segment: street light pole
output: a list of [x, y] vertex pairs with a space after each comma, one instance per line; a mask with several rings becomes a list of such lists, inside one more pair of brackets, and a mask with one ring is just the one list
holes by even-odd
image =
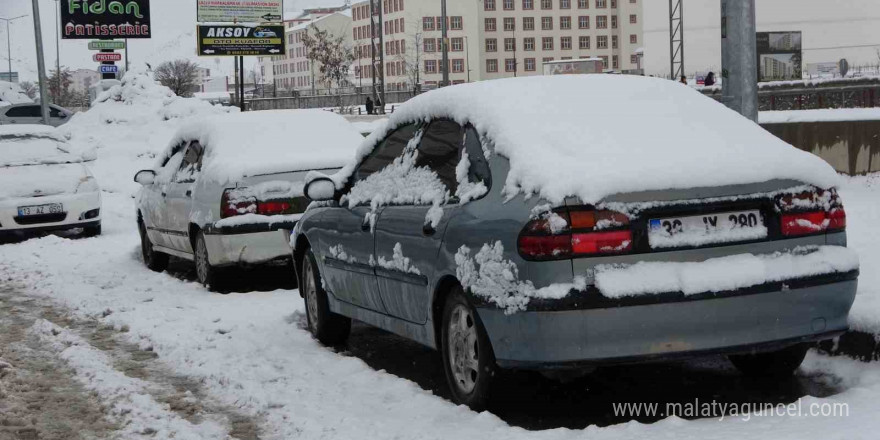
[[442, 52], [442, 82], [441, 86], [444, 87], [449, 85], [449, 67], [448, 44], [448, 31], [447, 2], [446, 0], [441, 0], [441, 8]]
[[[62, 80], [60, 70], [60, 7], [61, 5], [59, 0], [55, 0], [58, 5], [55, 9], [56, 19], [56, 27], [55, 31], [56, 35], [56, 70], [57, 88], [58, 98], [60, 98], [62, 89]], [[56, 102], [56, 105], [62, 105], [60, 104]]]
[[38, 0], [32, 0], [37, 57], [39, 82], [42, 119], [44, 124], [48, 125], [49, 121], [49, 116], [48, 97], [46, 91], [46, 79], [44, 53]]
[[0, 17], [0, 21], [1, 20], [6, 22], [7, 40], [7, 50], [8, 68], [9, 82], [12, 82], [12, 74], [11, 51], [11, 32], [10, 25], [11, 27], [11, 22], [18, 19], [27, 17], [27, 15], [23, 15], [16, 17], [10, 18], [6, 18]]

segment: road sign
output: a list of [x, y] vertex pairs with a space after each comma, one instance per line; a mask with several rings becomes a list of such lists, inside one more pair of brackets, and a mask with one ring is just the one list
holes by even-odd
[[118, 53], [97, 53], [93, 55], [93, 60], [96, 62], [114, 62], [122, 60], [122, 55]]
[[109, 73], [118, 73], [118, 66], [114, 65], [101, 65], [100, 68], [100, 73], [104, 74]]
[[60, 0], [61, 19], [61, 39], [122, 38], [150, 38], [151, 33], [149, 0]]
[[198, 25], [198, 56], [270, 56], [285, 53], [285, 41], [284, 37], [285, 27], [281, 25], [259, 26], [255, 27], [239, 26], [205, 25]]
[[102, 40], [90, 41], [87, 47], [91, 50], [121, 50], [125, 49], [125, 42], [123, 41]]
[[197, 22], [223, 23], [227, 22], [234, 23], [250, 23], [281, 22], [283, 18], [283, 0], [197, 0]]

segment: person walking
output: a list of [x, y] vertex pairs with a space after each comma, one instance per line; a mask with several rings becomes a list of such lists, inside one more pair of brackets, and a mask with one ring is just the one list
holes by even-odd
[[705, 86], [707, 87], [715, 85], [716, 81], [714, 72], [709, 72], [706, 77], [705, 80]]
[[381, 115], [385, 113], [384, 111], [384, 107], [382, 102], [378, 97], [375, 104], [376, 114], [377, 114]]
[[365, 105], [366, 109], [366, 113], [369, 115], [372, 115], [374, 110], [374, 104], [371, 98], [367, 97]]
[[679, 82], [686, 85], [688, 84], [687, 77], [683, 75], [682, 75]]

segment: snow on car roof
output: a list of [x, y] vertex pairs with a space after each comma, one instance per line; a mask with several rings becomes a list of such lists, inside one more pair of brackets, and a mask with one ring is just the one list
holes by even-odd
[[206, 148], [202, 166], [202, 175], [221, 181], [233, 181], [245, 176], [304, 170], [333, 168], [340, 167], [350, 159], [363, 138], [354, 127], [341, 116], [322, 110], [277, 110], [239, 113], [201, 118], [183, 125], [173, 138], [162, 160], [169, 155], [173, 147], [183, 142], [196, 140]]
[[23, 124], [21, 125], [0, 125], [0, 137], [22, 136], [20, 137], [29, 136], [51, 137], [63, 142], [64, 139], [57, 131], [54, 127], [45, 125], [29, 124]]
[[29, 103], [33, 103], [33, 100], [26, 95], [19, 85], [4, 81], [0, 81], [0, 106]]
[[832, 167], [816, 156], [792, 147], [752, 122], [692, 89], [672, 81], [646, 77], [611, 75], [562, 75], [504, 79], [457, 85], [424, 93], [403, 104], [391, 115], [389, 124], [368, 137], [358, 151], [355, 162], [350, 163], [334, 178], [341, 182], [352, 172], [357, 163], [393, 128], [411, 122], [448, 116], [460, 123], [470, 123], [493, 144], [495, 152], [509, 159], [511, 168], [503, 191], [511, 197], [519, 193], [536, 194], [553, 203], [561, 203], [566, 197], [575, 196], [585, 203], [596, 203], [613, 194], [654, 190], [679, 189], [765, 182], [776, 179], [793, 179], [827, 188], [838, 185], [838, 177]]

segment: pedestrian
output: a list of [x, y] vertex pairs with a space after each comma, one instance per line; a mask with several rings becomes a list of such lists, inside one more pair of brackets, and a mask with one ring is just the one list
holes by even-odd
[[707, 87], [715, 85], [716, 81], [715, 80], [715, 76], [714, 72], [709, 72], [706, 77], [705, 80], [705, 86]]
[[688, 84], [687, 77], [683, 75], [682, 75], [679, 82], [686, 85]]
[[377, 96], [377, 99], [375, 105], [376, 110], [376, 114], [384, 114], [384, 107], [382, 102]]
[[374, 107], [374, 103], [370, 97], [367, 97], [365, 105], [366, 109], [366, 113], [369, 115], [373, 114]]

